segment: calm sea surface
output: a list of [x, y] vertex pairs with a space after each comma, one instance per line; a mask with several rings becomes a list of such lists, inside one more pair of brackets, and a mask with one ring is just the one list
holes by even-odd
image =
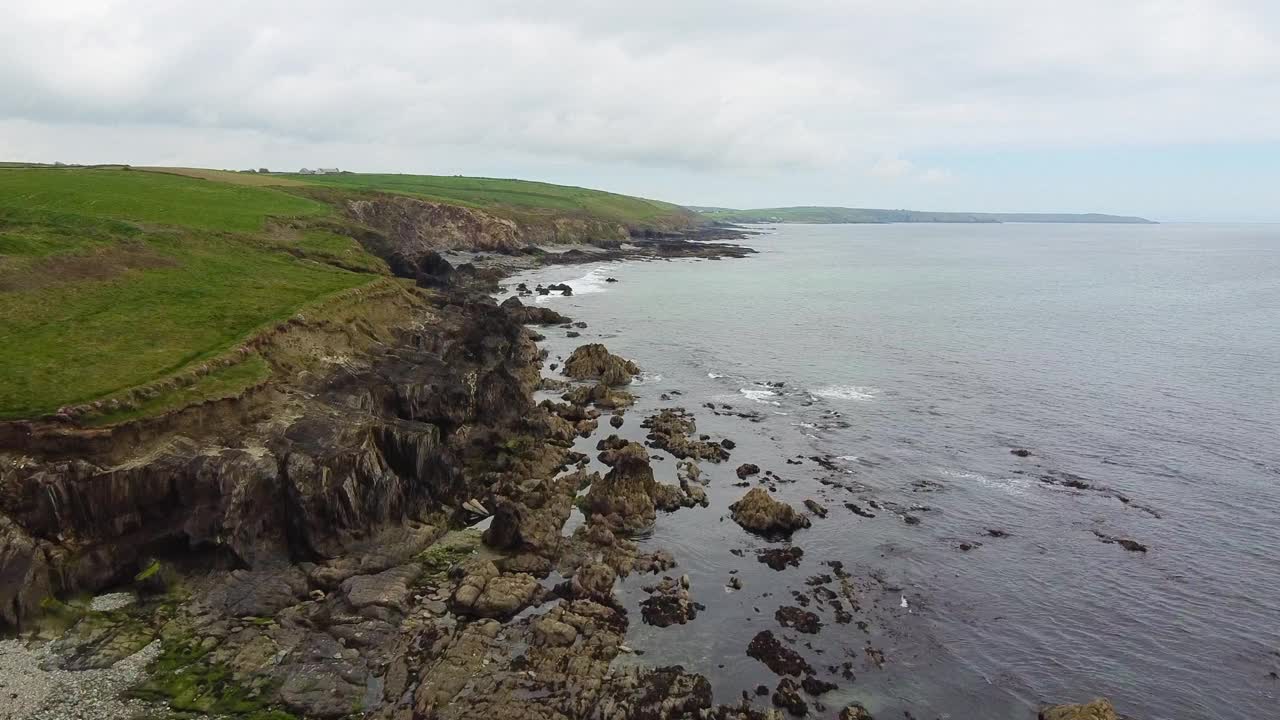
[[[659, 407], [680, 404], [694, 411], [701, 431], [739, 443], [729, 464], [703, 467], [712, 506], [663, 515], [645, 544], [672, 550], [706, 610], [688, 625], [659, 629], [640, 624], [636, 604], [649, 577], [623, 583], [633, 620], [629, 642], [649, 664], [679, 663], [710, 676], [721, 702], [778, 679], [744, 652], [754, 633], [771, 628], [840, 688], [822, 698], [826, 718], [852, 699], [883, 718], [1028, 718], [1040, 702], [1110, 697], [1122, 712], [1147, 720], [1280, 718], [1280, 603], [1280, 226], [1005, 225], [782, 226], [748, 241], [760, 254], [746, 260], [635, 263], [541, 270], [519, 280], [569, 283], [577, 294], [540, 300], [590, 326], [575, 340], [552, 328], [545, 343], [555, 359], [582, 342], [600, 341], [644, 367], [639, 402], [619, 434], [641, 440], [640, 418]], [[750, 461], [783, 477], [776, 496], [797, 503], [812, 497], [831, 511], [793, 539], [806, 552], [800, 566], [777, 573], [756, 561], [753, 550], [768, 546], [724, 517], [742, 492], [732, 469]], [[861, 601], [855, 624], [839, 624], [820, 606], [823, 629], [816, 637], [782, 630], [772, 616], [833, 560], [842, 562]], [[760, 415], [758, 422], [705, 409], [706, 402]], [[1138, 540], [1148, 552], [1131, 552], [1098, 536]], [[674, 483], [673, 460], [654, 462], [659, 479]], [[869, 519], [844, 508], [847, 502], [878, 511]], [[725, 590], [732, 570], [743, 580], [741, 592]], [[849, 661], [855, 681], [831, 671]]]

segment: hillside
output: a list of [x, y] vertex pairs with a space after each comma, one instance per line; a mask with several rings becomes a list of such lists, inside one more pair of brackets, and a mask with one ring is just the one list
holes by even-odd
[[1147, 224], [1153, 222], [1141, 217], [1099, 214], [1041, 213], [1000, 213], [944, 212], [815, 206], [800, 206], [741, 210], [725, 208], [702, 207], [692, 208], [708, 219], [724, 222], [743, 223], [806, 223], [829, 224], [894, 223], [992, 223], [1015, 222], [1044, 223], [1108, 223]]
[[[214, 359], [260, 327], [285, 319], [310, 302], [370, 282], [381, 275], [353, 271], [324, 260], [348, 254], [372, 269], [377, 266], [351, 239], [302, 233], [294, 238], [268, 232], [268, 218], [318, 218], [332, 213], [325, 205], [273, 189], [244, 187], [161, 174], [119, 170], [0, 169], [0, 419], [51, 413], [63, 406], [87, 402], [177, 373], [183, 368]], [[224, 382], [261, 379], [241, 368], [224, 376], [218, 372], [200, 382], [210, 391], [222, 392]]]
[[533, 222], [561, 218], [577, 218], [615, 223], [633, 231], [665, 231], [685, 229], [702, 221], [699, 216], [685, 208], [673, 204], [584, 188], [521, 180], [447, 176], [342, 173], [326, 175], [287, 175], [282, 177], [299, 182], [351, 190], [387, 192], [480, 209], [519, 221]]
[[65, 168], [0, 166], [0, 419], [34, 417], [93, 402], [93, 422], [113, 422], [235, 392], [266, 377], [268, 366], [242, 353], [248, 339], [314, 305], [368, 284], [391, 282], [386, 248], [509, 250], [544, 242], [618, 242], [636, 233], [676, 231], [706, 221], [678, 206], [592, 190], [513, 180], [393, 175], [288, 176], [186, 168]]

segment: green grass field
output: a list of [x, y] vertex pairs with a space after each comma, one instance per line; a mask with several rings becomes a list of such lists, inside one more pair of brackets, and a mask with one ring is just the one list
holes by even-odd
[[[686, 228], [703, 219], [676, 205], [594, 190], [518, 180], [398, 175], [283, 176], [187, 168], [57, 168], [0, 166], [0, 419], [27, 418], [112, 396], [173, 375], [226, 353], [257, 331], [287, 318], [313, 302], [388, 275], [387, 265], [343, 232], [342, 201], [378, 191], [467, 206], [520, 221], [533, 233], [553, 228], [555, 239], [590, 239], [601, 227], [621, 225], [634, 230]], [[269, 367], [261, 359], [215, 370], [195, 383], [86, 422], [96, 424], [129, 420], [234, 392], [262, 380]]]
[[376, 272], [381, 261], [366, 254], [350, 239], [323, 233], [302, 233], [297, 242], [300, 257], [287, 251], [286, 242], [265, 231], [267, 217], [319, 216], [330, 211], [325, 205], [277, 191], [136, 171], [0, 169], [0, 419], [46, 414], [63, 405], [82, 403], [161, 378], [225, 352], [261, 327], [283, 320], [311, 302], [380, 277], [322, 263], [325, 255], [348, 255], [348, 266], [364, 265]]
[[463, 205], [501, 213], [542, 215], [553, 214], [580, 215], [619, 223], [636, 229], [682, 227], [698, 221], [696, 214], [674, 204], [583, 188], [520, 180], [442, 176], [380, 174], [334, 174], [330, 175], [290, 175], [289, 178], [319, 185], [356, 190], [373, 190], [415, 196], [440, 202]]

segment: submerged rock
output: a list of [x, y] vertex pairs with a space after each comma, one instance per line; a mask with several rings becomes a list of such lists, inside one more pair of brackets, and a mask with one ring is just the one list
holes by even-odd
[[1118, 716], [1110, 702], [1102, 697], [1085, 704], [1049, 706], [1041, 710], [1038, 716], [1039, 720], [1118, 720]]
[[746, 530], [768, 537], [789, 537], [795, 530], [810, 527], [810, 520], [799, 513], [789, 504], [773, 499], [768, 492], [760, 488], [752, 488], [739, 500], [730, 506], [732, 519]]

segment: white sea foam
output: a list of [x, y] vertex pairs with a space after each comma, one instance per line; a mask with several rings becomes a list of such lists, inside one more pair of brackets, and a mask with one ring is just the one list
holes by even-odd
[[[607, 278], [614, 269], [613, 265], [605, 265], [594, 268], [579, 278], [570, 280], [553, 282], [542, 284], [558, 284], [562, 282], [572, 287], [573, 297], [604, 292], [608, 288]], [[534, 298], [535, 303], [543, 303], [551, 299], [565, 297], [558, 292], [554, 291], [547, 295], [539, 295]]]
[[632, 380], [632, 384], [637, 385], [643, 385], [661, 382], [664, 377], [660, 374], [656, 373], [652, 374], [647, 373], [643, 373]]
[[748, 388], [740, 388], [739, 392], [748, 399], [759, 403], [780, 406], [779, 402], [767, 399], [776, 396], [774, 392], [767, 390]]
[[956, 479], [973, 483], [1012, 495], [1022, 495], [1032, 483], [1029, 479], [1016, 477], [1010, 478], [992, 478], [973, 472], [945, 469], [941, 469], [940, 473], [945, 476]]
[[718, 379], [727, 377], [723, 374], [712, 372], [707, 373], [708, 378], [714, 379]]
[[847, 385], [833, 385], [813, 390], [812, 394], [823, 398], [844, 400], [867, 401], [875, 400], [881, 391], [876, 387]]

